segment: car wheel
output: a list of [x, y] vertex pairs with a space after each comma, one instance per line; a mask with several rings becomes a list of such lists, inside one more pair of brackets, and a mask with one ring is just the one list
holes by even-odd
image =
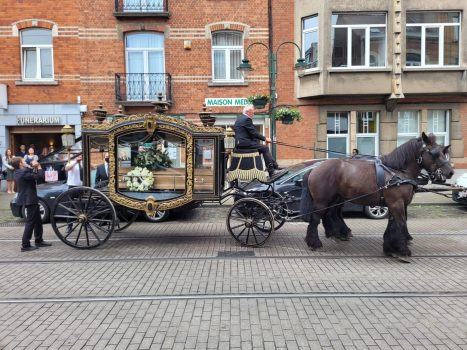
[[[50, 218], [50, 210], [46, 204], [41, 200], [39, 200], [39, 210], [42, 222], [42, 223], [46, 223], [49, 222]], [[23, 206], [22, 209], [22, 214], [23, 218], [26, 218], [27, 216], [27, 210], [25, 206]]]
[[365, 206], [364, 208], [364, 212], [367, 217], [371, 219], [382, 219], [386, 218], [389, 214], [389, 210], [388, 207], [382, 206]]
[[168, 219], [170, 215], [170, 211], [168, 210], [164, 210], [166, 211], [156, 211], [153, 215], [149, 215], [144, 211], [142, 212], [145, 219], [150, 222], [162, 222]]

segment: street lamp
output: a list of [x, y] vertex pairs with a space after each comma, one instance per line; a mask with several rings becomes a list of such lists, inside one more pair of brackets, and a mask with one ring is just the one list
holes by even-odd
[[270, 117], [271, 121], [271, 138], [273, 142], [272, 145], [272, 154], [275, 159], [276, 155], [276, 135], [275, 116], [277, 104], [276, 91], [276, 83], [278, 71], [278, 52], [281, 47], [286, 44], [292, 44], [299, 50], [300, 56], [294, 66], [294, 70], [296, 70], [299, 77], [302, 77], [307, 67], [305, 60], [302, 56], [301, 48], [294, 42], [287, 41], [280, 44], [275, 51], [267, 45], [261, 42], [255, 42], [249, 45], [245, 51], [245, 54], [241, 64], [237, 68], [245, 80], [253, 69], [247, 55], [250, 48], [255, 45], [259, 45], [263, 46], [267, 49], [269, 54], [268, 58], [269, 68], [270, 87], [271, 115]]

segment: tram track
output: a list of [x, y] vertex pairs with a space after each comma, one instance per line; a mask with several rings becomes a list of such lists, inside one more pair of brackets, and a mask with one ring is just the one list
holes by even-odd
[[[203, 261], [236, 260], [300, 260], [304, 259], [311, 260], [328, 260], [351, 259], [378, 259], [391, 260], [395, 258], [382, 255], [341, 255], [313, 256], [309, 255], [279, 256], [266, 255], [264, 256], [217, 256], [195, 257], [162, 257], [140, 258], [113, 258], [91, 259], [67, 259], [23, 260], [0, 260], [0, 265], [15, 265], [19, 264], [23, 265], [34, 264], [57, 264], [68, 263], [73, 264], [78, 263], [101, 263], [124, 262], [149, 262], [194, 261]], [[467, 254], [461, 255], [420, 255], [412, 256], [411, 259], [467, 259]]]
[[358, 299], [396, 299], [419, 298], [467, 298], [467, 291], [443, 292], [431, 291], [425, 292], [363, 292], [318, 292], [296, 293], [249, 293], [209, 294], [199, 295], [195, 294], [179, 295], [154, 295], [132, 296], [117, 296], [99, 297], [95, 296], [77, 297], [54, 297], [32, 298], [0, 298], [0, 304], [46, 304], [104, 302], [124, 302], [147, 301], [169, 301], [192, 300], [212, 300], [259, 299], [297, 299], [312, 298], [317, 299], [321, 298]]

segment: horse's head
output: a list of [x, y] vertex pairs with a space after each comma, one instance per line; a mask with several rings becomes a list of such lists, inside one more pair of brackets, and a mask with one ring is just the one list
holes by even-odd
[[447, 157], [448, 151], [451, 145], [443, 146], [436, 143], [436, 136], [432, 134], [427, 136], [423, 131], [422, 135], [423, 147], [418, 161], [419, 165], [427, 171], [430, 175], [440, 171], [443, 176], [449, 179], [454, 175], [454, 171]]

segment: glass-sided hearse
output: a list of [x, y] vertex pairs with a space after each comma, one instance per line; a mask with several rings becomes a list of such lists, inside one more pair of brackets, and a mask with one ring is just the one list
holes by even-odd
[[[230, 197], [236, 199], [227, 216], [227, 230], [241, 245], [258, 246], [264, 244], [271, 234], [288, 220], [293, 219], [287, 207], [287, 200], [274, 191], [274, 180], [267, 180], [262, 159], [256, 150], [234, 150], [233, 132], [219, 127], [201, 125], [160, 114], [149, 113], [144, 115], [118, 116], [110, 120], [98, 119], [98, 123], [82, 124], [83, 174], [83, 185], [69, 189], [57, 197], [51, 209], [51, 224], [57, 236], [65, 243], [73, 247], [84, 249], [97, 247], [106, 242], [114, 231], [123, 230], [131, 224], [141, 210], [152, 216], [157, 211], [169, 210], [196, 202], [211, 201], [221, 202]], [[104, 181], [96, 181], [96, 174], [103, 165], [105, 152], [109, 153], [108, 167], [105, 171], [109, 178]], [[267, 187], [257, 191], [246, 190], [246, 186], [253, 181], [260, 181]], [[201, 114], [206, 117], [209, 113], [204, 110]], [[225, 171], [229, 162], [229, 172]]]

